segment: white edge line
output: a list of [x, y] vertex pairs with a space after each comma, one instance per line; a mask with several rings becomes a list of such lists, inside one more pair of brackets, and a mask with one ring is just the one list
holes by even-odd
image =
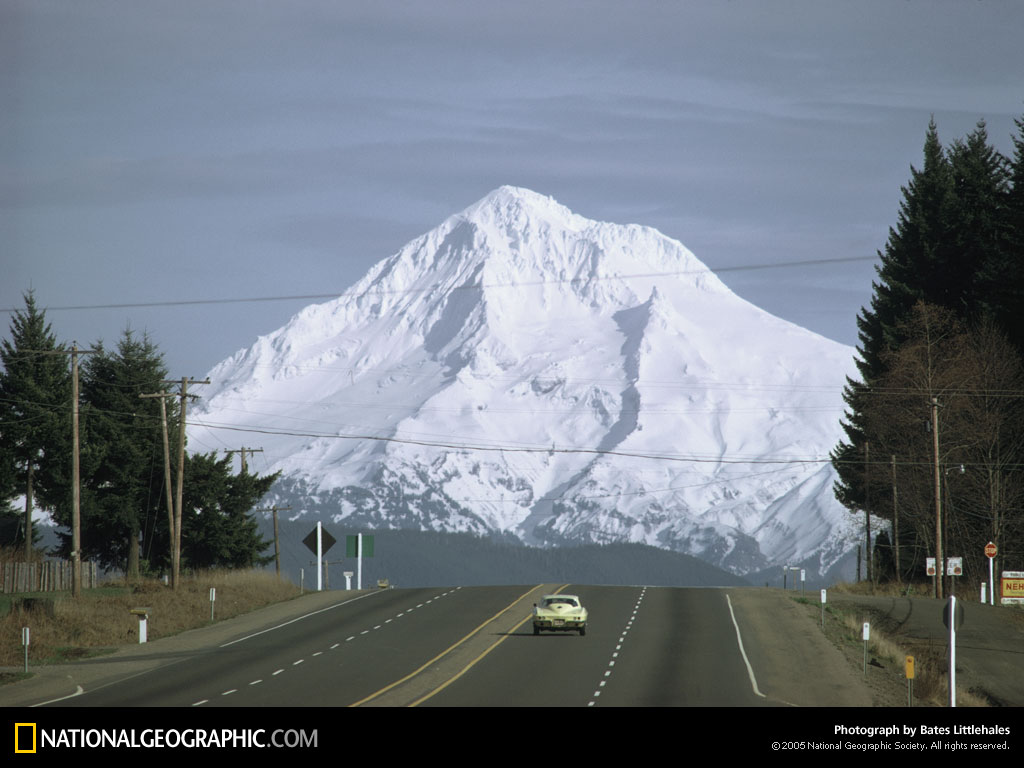
[[84, 693], [84, 689], [79, 685], [74, 693], [58, 698], [43, 702], [31, 705], [31, 707], [37, 707], [65, 700], [76, 697]]
[[740, 651], [747, 669], [753, 692], [758, 696], [764, 698], [767, 696], [759, 691], [754, 672], [745, 651], [739, 626], [735, 616], [729, 595], [726, 594], [727, 601], [731, 617], [735, 630]]

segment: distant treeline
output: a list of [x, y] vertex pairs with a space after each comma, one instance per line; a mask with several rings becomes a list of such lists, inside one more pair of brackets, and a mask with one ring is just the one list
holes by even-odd
[[[397, 587], [532, 584], [550, 582], [592, 584], [671, 586], [748, 586], [750, 582], [691, 556], [671, 552], [646, 545], [625, 543], [544, 549], [526, 546], [511, 537], [496, 539], [465, 533], [448, 533], [401, 530], [364, 531], [363, 535], [374, 535], [374, 557], [363, 559], [363, 586], [373, 585], [384, 577]], [[278, 525], [282, 542], [282, 575], [294, 581], [299, 580], [299, 569], [305, 569], [306, 585], [316, 583], [314, 556], [301, 542], [315, 526], [315, 521], [304, 519], [299, 521], [283, 521]], [[343, 571], [356, 571], [356, 560], [343, 557], [345, 550], [344, 537], [361, 531], [347, 530], [343, 524], [325, 522], [324, 527], [338, 542], [327, 554], [330, 588], [344, 588]], [[268, 521], [261, 534], [272, 539], [272, 528]]]

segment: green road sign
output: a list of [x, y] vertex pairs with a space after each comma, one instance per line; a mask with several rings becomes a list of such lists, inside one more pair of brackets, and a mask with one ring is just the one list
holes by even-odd
[[[346, 557], [359, 557], [358, 547], [359, 535], [346, 535]], [[362, 557], [374, 557], [374, 535], [362, 535]]]

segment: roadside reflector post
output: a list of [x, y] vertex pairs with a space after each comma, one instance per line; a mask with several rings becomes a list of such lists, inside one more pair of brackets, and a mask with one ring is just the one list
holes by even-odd
[[30, 631], [29, 627], [22, 627], [22, 644], [24, 647], [24, 671], [28, 673], [28, 655], [30, 635]]
[[148, 614], [152, 609], [144, 606], [143, 607], [130, 609], [130, 614], [135, 615], [139, 617], [139, 644], [143, 644], [147, 642], [147, 630]]
[[905, 666], [906, 678], [908, 682], [908, 707], [913, 707], [913, 684], [915, 673], [914, 657], [910, 655], [906, 656]]
[[214, 620], [214, 609], [216, 596], [216, 592], [215, 588], [211, 587], [209, 594], [209, 598], [211, 609], [210, 619], [212, 623]]
[[863, 622], [862, 635], [864, 646], [863, 671], [864, 676], [866, 679], [867, 671], [868, 642], [870, 637], [870, 624], [867, 622]]
[[352, 576], [355, 574], [351, 571], [344, 571], [343, 574], [345, 578], [346, 582], [346, 588], [345, 586], [346, 591], [350, 591], [352, 588]]
[[821, 626], [824, 630], [824, 625], [825, 607], [827, 600], [827, 589], [821, 589], [820, 592], [821, 614]]
[[955, 662], [956, 631], [964, 622], [964, 611], [963, 606], [958, 604], [955, 596], [950, 596], [943, 612], [943, 621], [949, 632], [949, 707], [956, 707]]

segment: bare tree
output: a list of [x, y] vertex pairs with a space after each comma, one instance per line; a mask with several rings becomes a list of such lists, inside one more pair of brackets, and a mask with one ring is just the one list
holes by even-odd
[[[921, 574], [922, 558], [941, 548], [944, 555], [964, 556], [967, 575], [982, 579], [987, 573], [983, 547], [991, 539], [1002, 551], [1012, 532], [1022, 533], [1020, 506], [1024, 499], [1024, 479], [1017, 466], [1024, 453], [1024, 365], [1012, 345], [990, 323], [969, 330], [949, 310], [919, 302], [900, 330], [906, 342], [885, 357], [887, 374], [864, 390], [867, 433], [876, 461], [870, 475], [873, 512], [891, 520], [899, 519], [900, 560], [905, 572]], [[937, 466], [934, 450], [936, 425], [939, 430]], [[941, 503], [941, 529], [937, 530], [940, 506], [936, 499], [937, 484]], [[933, 421], [933, 400], [939, 407]]]

